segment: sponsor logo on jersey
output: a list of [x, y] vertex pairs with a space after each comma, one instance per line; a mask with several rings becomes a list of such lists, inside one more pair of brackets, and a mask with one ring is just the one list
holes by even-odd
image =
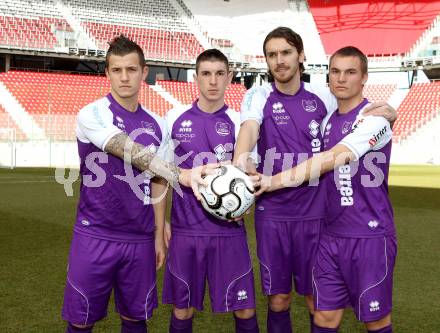
[[290, 121], [290, 116], [288, 115], [274, 115], [272, 116], [274, 120], [277, 125], [284, 125], [288, 124], [289, 119]]
[[314, 120], [312, 120], [309, 124], [310, 133], [315, 139], [319, 133], [319, 123]]
[[237, 297], [238, 301], [245, 300], [248, 298], [247, 293], [247, 291], [245, 290], [241, 290], [237, 292]]
[[185, 120], [181, 122], [181, 126], [179, 130], [179, 132], [192, 132], [192, 127], [191, 129], [192, 123], [192, 121], [190, 120]]
[[302, 105], [305, 111], [308, 112], [315, 112], [317, 108], [317, 104], [316, 100], [302, 100]]
[[341, 206], [353, 206], [354, 202], [353, 195], [353, 191], [351, 179], [351, 168], [349, 164], [341, 166], [338, 169], [338, 189], [341, 195]]
[[182, 125], [181, 126], [175, 136], [180, 142], [191, 142], [192, 139], [195, 138], [196, 134], [192, 133], [192, 127], [191, 129], [192, 124], [193, 124], [191, 120], [183, 120], [180, 125]]
[[365, 118], [359, 118], [361, 119], [356, 120], [352, 127], [352, 128], [351, 132], [353, 133], [359, 126], [359, 125], [363, 123], [364, 119]]
[[347, 121], [343, 123], [342, 128], [342, 134], [346, 135], [349, 131], [352, 131], [352, 122]]
[[369, 303], [370, 310], [369, 308], [370, 312], [375, 312], [380, 310], [380, 303], [376, 300]]
[[196, 135], [192, 133], [178, 133], [174, 136], [181, 142], [191, 142], [192, 139], [195, 138]]
[[282, 103], [280, 102], [276, 102], [278, 103], [274, 103], [272, 106], [273, 109], [272, 110], [273, 113], [276, 114], [286, 113], [286, 112]]
[[145, 133], [152, 135], [155, 134], [155, 128], [153, 123], [150, 123], [145, 121], [141, 121], [141, 123], [144, 129], [145, 129]]
[[368, 222], [368, 224], [369, 228], [373, 230], [377, 228], [379, 224], [379, 222], [375, 220], [372, 220]]
[[216, 133], [222, 136], [226, 136], [230, 134], [231, 130], [231, 128], [230, 124], [222, 122], [216, 122], [215, 127]]
[[386, 126], [383, 128], [371, 138], [370, 137], [369, 143], [371, 148], [372, 147], [376, 145], [376, 144], [385, 133], [386, 135], [387, 130], [387, 126]]

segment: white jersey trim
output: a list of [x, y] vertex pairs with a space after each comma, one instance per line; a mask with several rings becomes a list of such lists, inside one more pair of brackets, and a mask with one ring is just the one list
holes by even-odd
[[228, 295], [230, 287], [237, 281], [242, 278], [249, 274], [252, 270], [252, 262], [247, 272], [236, 278], [232, 280], [230, 284], [228, 286], [226, 290], [225, 299], [225, 304], [226, 312], [229, 312], [228, 299]]
[[181, 281], [186, 285], [188, 292], [188, 304], [187, 308], [190, 308], [191, 300], [191, 293], [189, 285], [184, 279], [178, 276], [174, 273], [172, 272], [171, 267], [171, 266], [168, 259], [167, 260], [168, 263], [167, 263], [170, 274], [176, 278]]
[[269, 282], [268, 295], [271, 295], [272, 283], [271, 271], [270, 271], [269, 267], [262, 262], [260, 260], [260, 264], [268, 271], [269, 277]]
[[[76, 130], [77, 138], [80, 142], [87, 143], [93, 143], [95, 146], [104, 151], [105, 147], [108, 143], [115, 135], [124, 132], [112, 123], [114, 116], [109, 107], [111, 103], [106, 96], [82, 108], [77, 117], [77, 126]], [[164, 147], [167, 141], [167, 128], [164, 119], [141, 105], [142, 110], [153, 118], [159, 126], [162, 137], [157, 154], [159, 157], [163, 158], [164, 154]]]
[[86, 301], [87, 307], [86, 317], [84, 323], [84, 325], [87, 325], [87, 323], [89, 315], [89, 302], [87, 297], [76, 287], [75, 286], [71, 281], [68, 275], [67, 274], [67, 279], [68, 283], [72, 286], [74, 290], [78, 292]]
[[263, 110], [269, 96], [273, 91], [273, 87], [269, 84], [266, 84], [261, 86], [250, 89], [245, 95], [242, 102], [240, 115], [241, 117], [241, 123], [242, 123], [248, 120], [256, 120], [261, 127], [264, 117]]
[[384, 247], [385, 267], [385, 274], [381, 280], [376, 283], [377, 284], [372, 285], [364, 290], [359, 297], [358, 302], [358, 307], [359, 305], [358, 312], [358, 317], [361, 322], [361, 299], [366, 292], [375, 287], [381, 284], [386, 278], [388, 274], [388, 267], [387, 248], [387, 242], [386, 237], [383, 237], [384, 241]]
[[122, 132], [120, 129], [113, 124], [113, 114], [109, 108], [110, 103], [106, 97], [104, 97], [86, 106], [79, 111], [77, 118], [77, 127], [76, 132], [78, 140], [84, 143], [92, 143], [97, 147], [102, 150], [111, 138], [115, 135]]
[[340, 142], [352, 151], [355, 155], [357, 160], [359, 159], [369, 151], [376, 151], [382, 149], [392, 138], [392, 131], [389, 122], [384, 117], [374, 116], [364, 116], [360, 112], [352, 126], [352, 132], [343, 138]]
[[157, 282], [154, 282], [153, 286], [150, 288], [147, 294], [145, 304], [145, 319], [148, 320], [148, 298], [149, 298], [151, 293], [154, 289], [156, 286]]

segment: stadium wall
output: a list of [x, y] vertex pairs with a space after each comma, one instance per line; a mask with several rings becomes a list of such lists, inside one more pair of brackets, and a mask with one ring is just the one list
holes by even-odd
[[76, 142], [61, 142], [39, 141], [30, 141], [28, 142], [0, 142], [0, 166], [4, 168], [8, 168], [12, 166], [17, 167], [54, 167], [79, 168], [79, 160]]

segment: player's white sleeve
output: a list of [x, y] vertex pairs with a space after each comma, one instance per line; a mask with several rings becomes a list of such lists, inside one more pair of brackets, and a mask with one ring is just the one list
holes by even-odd
[[115, 135], [122, 132], [121, 130], [113, 124], [113, 114], [104, 103], [99, 103], [99, 101], [82, 108], [77, 117], [77, 137], [82, 142], [88, 143], [90, 142], [99, 148], [103, 150], [111, 138]]
[[352, 151], [355, 155], [357, 160], [369, 151], [372, 150], [378, 150], [384, 147], [392, 138], [392, 131], [390, 127], [390, 123], [383, 117], [375, 116], [366, 116], [358, 115], [352, 128], [352, 132], [342, 139], [339, 143], [344, 145]]
[[167, 161], [171, 162], [170, 157], [169, 148], [170, 150], [170, 135], [168, 129], [168, 127], [165, 120], [161, 118], [159, 123], [161, 130], [162, 138], [158, 149], [156, 155], [160, 158], [166, 161]]
[[324, 118], [320, 125], [320, 127], [321, 135], [324, 136], [325, 130], [327, 126], [329, 120], [333, 113], [337, 111], [336, 109], [332, 112], [327, 112], [327, 114]]
[[241, 114], [240, 112], [241, 119], [241, 123], [251, 119], [257, 121], [259, 125], [261, 125], [264, 117], [263, 113], [264, 105], [266, 104], [267, 98], [270, 92], [271, 87], [265, 86], [251, 88], [245, 95], [242, 102], [241, 107]]

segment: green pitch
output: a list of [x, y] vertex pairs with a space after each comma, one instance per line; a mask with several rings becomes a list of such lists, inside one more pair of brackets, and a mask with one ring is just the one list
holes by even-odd
[[[18, 169], [12, 170], [0, 169], [0, 303], [2, 307], [0, 314], [0, 333], [59, 333], [64, 331], [64, 324], [60, 317], [68, 253], [78, 194], [78, 183], [74, 187], [74, 197], [67, 197], [62, 186], [54, 181], [54, 170], [44, 169]], [[440, 252], [440, 167], [416, 167], [400, 166], [392, 168], [390, 179], [390, 192], [394, 207], [398, 234], [398, 255], [395, 273], [394, 308], [393, 317], [395, 332], [440, 332], [439, 302]], [[211, 315], [209, 309], [209, 302], [207, 298], [205, 312], [196, 314], [193, 332], [234, 332], [231, 315]], [[247, 218], [249, 241], [253, 256], [257, 289], [258, 313], [261, 331], [265, 333], [266, 304], [259, 287], [259, 272], [255, 256], [255, 236], [251, 218]], [[292, 308], [292, 316], [296, 332], [308, 332], [308, 316], [302, 300], [296, 296]], [[169, 306], [160, 305], [149, 325], [149, 332], [166, 333], [170, 310]], [[94, 332], [101, 333], [119, 332], [119, 319], [110, 305], [108, 318], [97, 325]], [[354, 320], [352, 312], [348, 310], [340, 332], [363, 332], [362, 326]], [[159, 274], [159, 293], [161, 290], [162, 270]]]

